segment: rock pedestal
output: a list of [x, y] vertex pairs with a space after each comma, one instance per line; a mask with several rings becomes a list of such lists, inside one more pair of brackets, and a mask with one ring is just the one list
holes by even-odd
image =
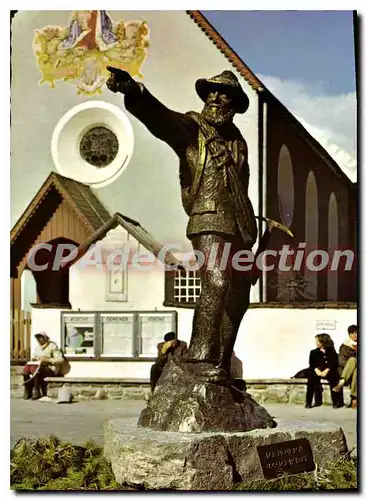
[[263, 473], [257, 447], [297, 439], [305, 438], [309, 440], [315, 464], [318, 468], [327, 467], [329, 463], [347, 452], [346, 440], [342, 430], [338, 425], [330, 423], [304, 422], [280, 422], [276, 429], [259, 429], [248, 432], [226, 433], [203, 433], [162, 432], [136, 426], [136, 419], [113, 419], [105, 423], [105, 457], [110, 461], [117, 481], [138, 488], [154, 490], [162, 489], [207, 491], [212, 490], [231, 490], [237, 483], [264, 479]]
[[163, 431], [184, 432], [226, 431], [224, 432], [243, 431], [271, 427], [276, 427], [276, 423], [264, 408], [259, 405], [250, 395], [237, 389], [232, 385], [230, 380], [211, 382], [209, 374], [214, 366], [206, 363], [188, 363], [172, 358], [167, 364], [151, 397], [146, 408], [142, 411], [137, 426]]

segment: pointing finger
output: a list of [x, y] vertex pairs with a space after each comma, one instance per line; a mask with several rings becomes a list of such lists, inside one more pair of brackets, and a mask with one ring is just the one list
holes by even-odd
[[117, 68], [110, 66], [105, 67], [107, 68], [107, 70], [114, 74], [118, 74], [121, 70]]

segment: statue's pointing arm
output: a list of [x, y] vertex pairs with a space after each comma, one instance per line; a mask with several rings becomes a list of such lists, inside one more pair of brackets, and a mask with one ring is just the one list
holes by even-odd
[[170, 146], [179, 154], [185, 151], [188, 146], [196, 135], [197, 129], [197, 125], [195, 121], [187, 115], [170, 110], [154, 97], [146, 88], [143, 84], [135, 82], [127, 72], [108, 67], [112, 74], [110, 78], [107, 82], [107, 87], [114, 92], [122, 92], [125, 96], [125, 106], [127, 110], [143, 123], [154, 136], [165, 142]]

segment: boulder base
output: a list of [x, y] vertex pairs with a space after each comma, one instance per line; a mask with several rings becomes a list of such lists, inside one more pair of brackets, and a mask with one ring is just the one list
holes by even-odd
[[235, 388], [228, 379], [213, 383], [207, 374], [213, 369], [213, 365], [202, 363], [186, 363], [171, 359], [164, 370], [146, 408], [142, 412], [138, 422], [138, 426], [164, 431], [185, 432], [223, 431], [227, 432], [240, 431], [247, 431], [260, 428], [276, 427], [276, 423], [265, 409], [256, 402], [250, 395]]
[[226, 433], [200, 433], [164, 432], [136, 427], [136, 419], [116, 419], [105, 422], [105, 457], [110, 461], [117, 481], [134, 487], [155, 490], [163, 489], [184, 490], [230, 490], [238, 483], [257, 480], [264, 478], [257, 450], [258, 446], [296, 439], [307, 438], [310, 443], [315, 463], [319, 467], [327, 467], [330, 462], [347, 452], [346, 440], [342, 430], [338, 425], [330, 423], [304, 422], [280, 422], [276, 429], [259, 429], [248, 432]]

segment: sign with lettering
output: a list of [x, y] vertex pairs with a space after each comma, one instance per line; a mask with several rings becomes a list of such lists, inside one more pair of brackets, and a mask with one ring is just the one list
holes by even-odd
[[316, 330], [336, 330], [336, 320], [316, 320]]
[[81, 315], [74, 316], [70, 315], [65, 315], [64, 318], [65, 323], [71, 323], [76, 324], [74, 323], [81, 324], [92, 324], [93, 326], [94, 320], [94, 316], [92, 315], [85, 316]]
[[296, 439], [298, 440], [285, 441], [269, 445], [258, 446], [257, 448], [265, 479], [271, 479], [284, 474], [296, 474], [302, 472], [310, 472], [315, 470], [315, 465], [310, 444], [307, 439]]

